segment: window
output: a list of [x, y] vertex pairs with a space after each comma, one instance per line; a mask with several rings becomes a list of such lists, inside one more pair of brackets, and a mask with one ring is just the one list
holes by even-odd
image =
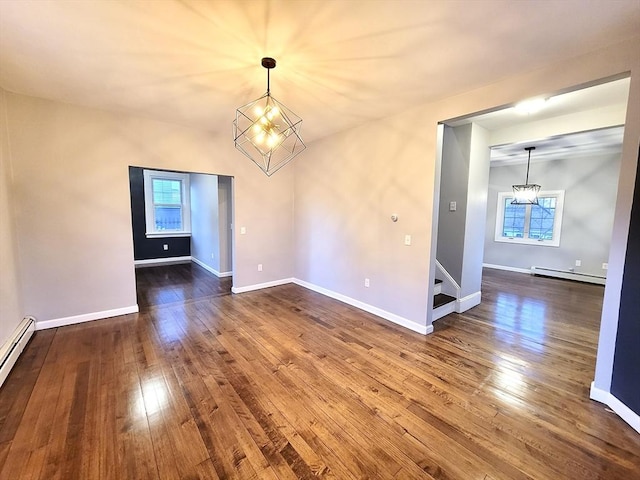
[[180, 173], [162, 171], [144, 170], [144, 182], [146, 225], [146, 237], [157, 237], [186, 236], [190, 235], [190, 210], [189, 187], [189, 175]]
[[539, 205], [512, 205], [513, 196], [512, 192], [498, 192], [498, 198], [495, 237], [495, 241], [524, 244], [551, 246], [559, 247], [564, 198], [564, 191], [548, 191], [538, 193]]

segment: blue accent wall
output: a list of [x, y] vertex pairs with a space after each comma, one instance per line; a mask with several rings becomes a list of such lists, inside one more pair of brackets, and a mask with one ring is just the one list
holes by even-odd
[[[190, 256], [191, 241], [190, 237], [146, 238], [146, 219], [144, 197], [144, 185], [143, 168], [130, 166], [129, 173], [133, 238], [134, 244], [134, 260], [142, 260], [166, 258], [185, 256]], [[165, 243], [169, 246], [167, 252], [162, 248]]]
[[611, 393], [635, 413], [640, 415], [640, 167], [636, 175], [635, 188], [631, 216], [621, 295], [621, 299], [612, 378]]

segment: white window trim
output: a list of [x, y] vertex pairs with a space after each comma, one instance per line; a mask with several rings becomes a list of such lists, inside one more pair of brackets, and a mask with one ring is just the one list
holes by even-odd
[[[556, 190], [552, 191], [542, 191], [538, 192], [538, 197], [548, 197], [553, 196], [557, 198], [554, 219], [553, 240], [544, 240], [525, 238], [502, 237], [504, 215], [504, 207], [506, 198], [513, 198], [513, 192], [498, 192], [497, 208], [495, 232], [494, 240], [497, 242], [540, 246], [559, 247], [560, 242], [565, 190]], [[528, 226], [529, 216], [527, 215], [525, 222], [525, 229], [527, 232]]]
[[[148, 170], [143, 170], [145, 207], [146, 233], [146, 238], [187, 237], [191, 235], [190, 212], [190, 195], [189, 174], [165, 171]], [[182, 187], [182, 198], [183, 230], [179, 231], [156, 231], [155, 227], [152, 191], [152, 179], [161, 179], [180, 180]]]

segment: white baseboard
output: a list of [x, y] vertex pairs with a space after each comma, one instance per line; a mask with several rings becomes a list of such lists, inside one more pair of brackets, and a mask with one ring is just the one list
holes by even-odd
[[635, 430], [640, 434], [640, 416], [629, 408], [612, 394], [596, 387], [592, 381], [590, 391], [590, 399], [606, 404], [608, 406], [619, 416]]
[[220, 278], [232, 276], [232, 272], [220, 272], [216, 270], [202, 261], [193, 256], [191, 258], [190, 256], [191, 260], [192, 261], [198, 265], [216, 276]]
[[177, 257], [172, 257], [152, 259], [140, 260], [135, 260], [134, 265], [136, 268], [143, 267], [155, 266], [186, 263], [191, 262], [192, 258], [191, 256], [181, 256]]
[[115, 309], [96, 312], [67, 317], [36, 322], [36, 330], [40, 330], [64, 326], [112, 317], [139, 312], [138, 304], [132, 306]]
[[564, 270], [547, 268], [538, 266], [532, 266], [529, 272], [533, 275], [538, 275], [558, 278], [602, 285], [606, 285], [606, 277]]
[[530, 269], [527, 269], [507, 266], [492, 264], [483, 263], [483, 267], [488, 268], [507, 271], [511, 271], [513, 272], [531, 274], [531, 273]]
[[562, 270], [550, 269], [534, 266], [528, 269], [499, 265], [483, 263], [483, 267], [488, 268], [527, 274], [532, 275], [539, 275], [560, 278], [577, 281], [602, 285], [605, 285], [606, 281], [606, 277]]
[[25, 317], [20, 323], [14, 332], [11, 336], [0, 349], [0, 381], [1, 387], [33, 334], [35, 330], [35, 319], [32, 317]]
[[243, 287], [232, 287], [231, 291], [235, 294], [243, 293], [262, 289], [277, 286], [295, 282], [293, 278], [288, 278], [257, 284], [251, 285]]
[[394, 314], [344, 295], [307, 282], [299, 279], [294, 278], [293, 282], [298, 285], [302, 286], [311, 290], [368, 312], [418, 333], [425, 335], [433, 332], [433, 325], [423, 325]]
[[472, 294], [466, 296], [460, 299], [457, 299], [455, 303], [455, 310], [458, 314], [466, 311], [475, 306], [479, 305], [481, 302], [481, 292], [479, 291]]

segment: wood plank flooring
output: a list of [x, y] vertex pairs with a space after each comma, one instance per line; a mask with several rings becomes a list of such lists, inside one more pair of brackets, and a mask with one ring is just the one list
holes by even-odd
[[219, 278], [209, 272], [195, 263], [190, 262], [179, 264], [141, 268], [136, 269], [137, 301], [141, 312], [152, 306], [167, 306], [171, 304], [187, 302], [208, 297], [231, 294], [232, 278], [228, 277]]
[[603, 405], [587, 399], [593, 375], [603, 287], [491, 270], [484, 271], [483, 304], [461, 315], [454, 314], [437, 321], [433, 335], [422, 336], [293, 284], [237, 295], [226, 294], [229, 284], [203, 288], [196, 268], [192, 285], [181, 290], [199, 294], [161, 293], [169, 271], [143, 272], [138, 281], [142, 312], [138, 314], [37, 332], [0, 392], [0, 479], [360, 479], [585, 479], [628, 480], [640, 478], [640, 436]]

